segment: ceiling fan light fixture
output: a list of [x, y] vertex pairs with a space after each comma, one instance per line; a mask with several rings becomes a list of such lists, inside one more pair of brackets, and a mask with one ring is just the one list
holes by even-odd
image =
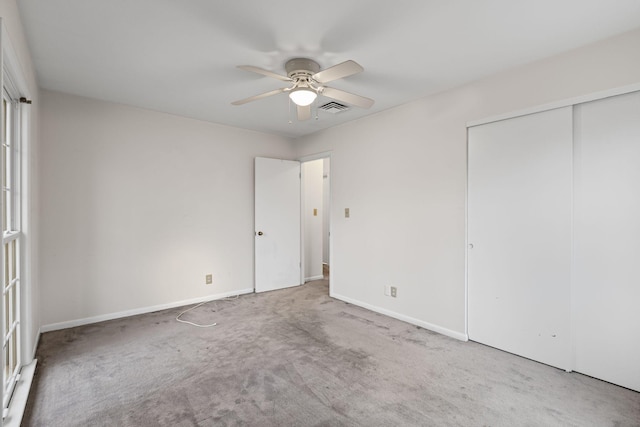
[[311, 89], [307, 88], [297, 88], [292, 90], [289, 94], [290, 99], [297, 105], [303, 107], [310, 105], [317, 97], [317, 93]]

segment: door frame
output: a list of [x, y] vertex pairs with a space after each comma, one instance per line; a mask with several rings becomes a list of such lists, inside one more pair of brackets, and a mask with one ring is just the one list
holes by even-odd
[[[565, 107], [573, 107], [590, 102], [602, 100], [608, 98], [640, 91], [640, 82], [602, 90], [543, 104], [539, 104], [497, 115], [466, 122], [466, 142], [465, 146], [466, 152], [465, 207], [465, 287], [464, 296], [465, 312], [464, 319], [465, 335], [468, 341], [468, 308], [469, 278], [468, 274], [469, 268], [469, 252], [470, 248], [469, 233], [469, 140], [469, 128], [477, 126], [528, 115]], [[570, 326], [571, 366], [566, 371], [570, 373], [575, 365], [575, 345], [574, 341], [576, 309], [572, 304], [570, 308]], [[574, 296], [577, 291], [577, 286], [573, 279], [574, 274], [572, 258], [572, 277], [570, 285], [570, 294]]]
[[[333, 270], [332, 266], [334, 262], [333, 242], [332, 231], [331, 209], [332, 203], [333, 181], [330, 177], [329, 188], [329, 267], [329, 293], [332, 294], [333, 290]], [[303, 204], [305, 195], [304, 176], [301, 176], [301, 220], [300, 224], [301, 228], [301, 248], [300, 246], [301, 256], [300, 285], [304, 284], [305, 274], [305, 255], [304, 251], [305, 237], [304, 228], [305, 224]], [[301, 164], [308, 162], [323, 159], [331, 159], [332, 155], [332, 151], [326, 151], [300, 157], [295, 160], [299, 161]], [[330, 171], [332, 170], [333, 166], [330, 162]], [[303, 174], [302, 168], [301, 166], [301, 173]]]
[[[577, 105], [633, 92], [640, 91], [640, 83], [634, 83], [628, 85], [602, 90], [543, 104], [539, 104], [529, 107], [497, 115], [466, 122], [466, 141], [465, 148], [466, 152], [465, 183], [465, 263], [464, 320], [465, 335], [468, 341], [468, 294], [469, 290], [468, 285], [468, 271], [469, 267], [468, 263], [469, 251], [468, 202], [469, 178], [469, 128], [494, 122], [565, 107], [573, 107]], [[575, 325], [573, 324], [575, 315], [573, 306], [570, 313], [571, 319], [571, 336], [573, 337], [573, 332]], [[576, 285], [572, 281], [570, 289], [571, 294], [576, 293]], [[572, 355], [572, 363], [576, 356]]]

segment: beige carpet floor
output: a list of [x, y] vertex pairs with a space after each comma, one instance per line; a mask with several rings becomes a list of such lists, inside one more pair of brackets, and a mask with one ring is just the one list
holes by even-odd
[[201, 323], [218, 322], [218, 326], [202, 329], [174, 321], [180, 308], [43, 334], [37, 354], [39, 362], [23, 426], [344, 426], [640, 426], [640, 394], [578, 373], [569, 373], [472, 342], [465, 343], [329, 298], [327, 281], [318, 281], [296, 288], [208, 303], [184, 315], [185, 319]]

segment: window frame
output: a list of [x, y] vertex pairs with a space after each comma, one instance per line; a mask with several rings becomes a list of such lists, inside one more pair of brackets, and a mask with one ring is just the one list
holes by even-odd
[[2, 267], [1, 271], [2, 283], [2, 304], [4, 312], [2, 318], [3, 367], [2, 374], [2, 416], [6, 416], [23, 364], [22, 356], [21, 305], [22, 247], [20, 188], [21, 175], [20, 136], [20, 110], [18, 98], [15, 89], [4, 78], [2, 92], [2, 143], [3, 149], [0, 154], [2, 166], [0, 172], [3, 178], [3, 195], [2, 202], [7, 201], [5, 210], [5, 203], [1, 204], [3, 220], [2, 225]]

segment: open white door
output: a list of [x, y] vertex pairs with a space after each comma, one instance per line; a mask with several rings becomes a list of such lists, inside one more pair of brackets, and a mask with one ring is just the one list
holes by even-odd
[[262, 292], [300, 285], [301, 240], [300, 229], [301, 208], [300, 189], [300, 162], [256, 157], [255, 162], [255, 292]]

